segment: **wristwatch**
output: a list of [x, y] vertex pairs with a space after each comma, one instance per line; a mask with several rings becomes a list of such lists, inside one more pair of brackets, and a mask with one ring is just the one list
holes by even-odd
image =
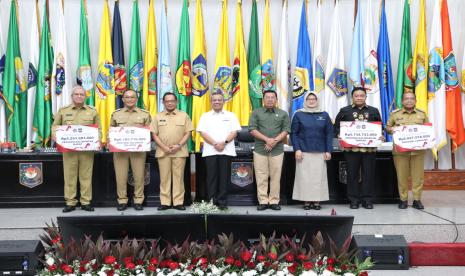
[[225, 140], [224, 143], [227, 144], [230, 142], [227, 140]]

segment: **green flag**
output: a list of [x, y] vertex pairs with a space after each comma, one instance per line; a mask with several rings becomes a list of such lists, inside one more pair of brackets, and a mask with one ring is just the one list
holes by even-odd
[[21, 57], [17, 17], [17, 6], [16, 1], [12, 0], [11, 2], [8, 38], [5, 62], [5, 67], [3, 77], [3, 90], [5, 102], [7, 107], [6, 112], [7, 120], [9, 127], [9, 136], [8, 140], [16, 143], [19, 148], [23, 148], [26, 144], [27, 116], [27, 95], [26, 93], [27, 85], [23, 69]]
[[144, 109], [142, 93], [143, 85], [143, 63], [141, 42], [140, 33], [140, 22], [139, 15], [138, 0], [134, 0], [133, 5], [132, 24], [130, 45], [129, 68], [129, 88], [135, 91], [138, 95], [138, 99], [137, 106]]
[[259, 31], [258, 27], [257, 6], [256, 0], [253, 0], [252, 9], [249, 37], [249, 43], [248, 48], [247, 59], [249, 79], [249, 92], [252, 108], [254, 110], [257, 108], [262, 106], [262, 99], [261, 76], [260, 51], [259, 50]]
[[189, 18], [188, 11], [187, 0], [184, 0], [183, 8], [182, 10], [178, 46], [177, 60], [176, 81], [175, 92], [179, 99], [178, 109], [184, 111], [191, 117], [192, 115], [192, 100], [191, 96], [192, 92], [192, 85], [191, 76], [192, 72], [191, 68], [190, 45], [190, 35]]
[[90, 55], [89, 39], [87, 21], [87, 14], [86, 10], [85, 1], [81, 0], [80, 30], [79, 51], [79, 58], [77, 72], [77, 83], [81, 85], [85, 89], [86, 93], [86, 104], [94, 106], [95, 105], [94, 94], [94, 86], [92, 76], [91, 62]]
[[37, 134], [36, 140], [36, 144], [46, 147], [50, 141], [52, 120], [51, 97], [50, 93], [52, 70], [52, 66], [54, 58], [50, 40], [51, 40], [49, 29], [49, 24], [47, 16], [47, 1], [44, 8], [40, 48], [39, 62], [38, 69], [38, 82], [36, 94], [33, 122], [33, 128]]
[[412, 46], [411, 41], [410, 18], [410, 7], [409, 0], [405, 0], [404, 7], [402, 29], [400, 50], [399, 54], [399, 58], [395, 96], [395, 101], [397, 108], [401, 108], [402, 96], [405, 91], [414, 91], [414, 81], [412, 75]]

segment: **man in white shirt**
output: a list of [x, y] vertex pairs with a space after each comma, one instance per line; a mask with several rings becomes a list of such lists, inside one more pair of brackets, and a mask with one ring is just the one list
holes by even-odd
[[207, 176], [207, 194], [208, 200], [212, 200], [222, 210], [227, 209], [227, 186], [230, 180], [230, 163], [231, 157], [236, 156], [234, 139], [241, 127], [237, 118], [234, 113], [223, 110], [224, 102], [224, 95], [220, 92], [216, 92], [211, 95], [212, 110], [202, 114], [196, 129], [204, 140], [202, 157], [205, 157]]

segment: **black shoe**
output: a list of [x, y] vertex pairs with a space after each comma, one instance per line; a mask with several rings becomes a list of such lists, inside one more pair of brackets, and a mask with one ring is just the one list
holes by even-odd
[[166, 205], [162, 205], [157, 208], [159, 210], [157, 211], [162, 211], [170, 209], [171, 207]]
[[85, 211], [92, 212], [94, 211], [94, 208], [89, 204], [85, 205], [81, 205], [81, 209]]
[[363, 202], [362, 205], [365, 209], [373, 209], [373, 204], [370, 202]]
[[65, 213], [71, 212], [75, 210], [75, 206], [67, 205], [66, 205], [64, 209], [63, 208], [62, 212]]
[[134, 209], [138, 211], [139, 211], [143, 210], [143, 206], [140, 204], [134, 204]]
[[177, 205], [173, 207], [174, 209], [182, 211], [186, 210], [186, 208], [182, 205]]
[[305, 203], [303, 207], [304, 210], [309, 210], [313, 208], [314, 207], [313, 203]]
[[353, 201], [351, 202], [350, 203], [350, 209], [358, 209], [359, 207], [359, 203], [354, 201]]
[[257, 206], [257, 210], [260, 211], [266, 210], [268, 207], [268, 205], [264, 204], [259, 204], [259, 206]]
[[316, 210], [321, 210], [321, 205], [319, 204], [313, 204], [313, 209]]
[[123, 211], [127, 209], [127, 204], [118, 204], [117, 209], [119, 211]]
[[414, 200], [412, 206], [413, 208], [418, 209], [424, 209], [424, 206], [420, 200]]
[[271, 204], [270, 207], [270, 209], [277, 211], [281, 210], [281, 208], [279, 204]]
[[408, 207], [408, 201], [400, 201], [398, 205], [398, 208], [401, 209], [407, 209]]

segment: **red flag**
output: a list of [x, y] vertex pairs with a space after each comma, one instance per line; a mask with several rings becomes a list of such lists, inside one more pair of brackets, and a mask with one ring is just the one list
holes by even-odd
[[465, 142], [465, 131], [463, 122], [461, 102], [460, 86], [459, 86], [456, 61], [453, 51], [448, 9], [447, 0], [443, 0], [441, 10], [443, 51], [445, 71], [446, 102], [446, 128], [452, 140], [452, 150], [454, 151]]

